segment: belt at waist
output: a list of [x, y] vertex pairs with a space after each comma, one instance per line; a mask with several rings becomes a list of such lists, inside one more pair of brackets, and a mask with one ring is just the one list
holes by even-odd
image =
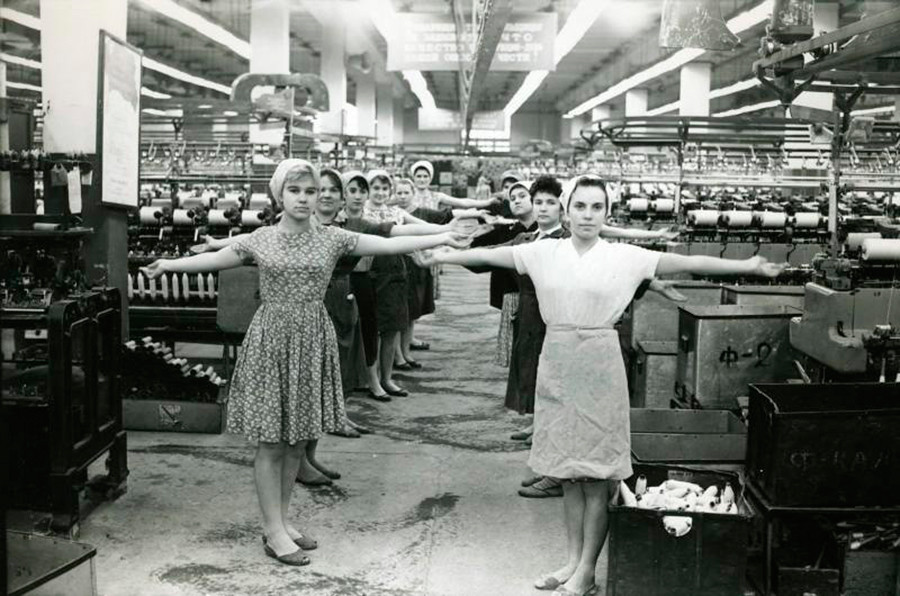
[[572, 324], [547, 324], [547, 331], [568, 331], [591, 332], [617, 332], [614, 327], [586, 326], [580, 326]]

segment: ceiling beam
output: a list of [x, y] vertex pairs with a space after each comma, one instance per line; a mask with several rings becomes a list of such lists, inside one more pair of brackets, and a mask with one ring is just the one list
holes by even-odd
[[463, 96], [465, 103], [459, 108], [464, 116], [466, 145], [468, 145], [470, 132], [475, 113], [479, 107], [484, 90], [486, 79], [504, 29], [512, 11], [512, 4], [510, 0], [486, 0], [484, 7], [484, 12], [476, 39], [474, 58], [474, 66]]

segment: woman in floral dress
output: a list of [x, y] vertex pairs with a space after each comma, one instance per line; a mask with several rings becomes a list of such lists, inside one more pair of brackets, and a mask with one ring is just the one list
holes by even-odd
[[298, 545], [305, 537], [287, 520], [290, 497], [307, 442], [343, 426], [345, 417], [338, 352], [334, 328], [323, 302], [331, 273], [341, 255], [401, 254], [442, 244], [465, 245], [465, 239], [454, 232], [426, 237], [383, 238], [353, 233], [338, 228], [311, 225], [320, 186], [318, 170], [304, 160], [290, 159], [281, 162], [269, 182], [270, 191], [285, 215], [276, 225], [263, 227], [221, 251], [172, 260], [158, 260], [143, 270], [152, 279], [166, 272], [198, 273], [237, 267], [252, 259], [259, 265], [261, 303], [247, 331], [233, 376], [228, 409], [228, 431], [243, 434], [257, 446], [254, 465], [255, 483], [263, 519], [264, 553], [284, 564], [300, 566], [310, 563]]

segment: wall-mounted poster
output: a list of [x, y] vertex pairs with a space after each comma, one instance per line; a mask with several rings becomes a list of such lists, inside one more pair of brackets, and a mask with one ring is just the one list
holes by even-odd
[[101, 30], [99, 64], [97, 153], [100, 170], [100, 195], [103, 204], [137, 208], [139, 193], [139, 154], [142, 51]]

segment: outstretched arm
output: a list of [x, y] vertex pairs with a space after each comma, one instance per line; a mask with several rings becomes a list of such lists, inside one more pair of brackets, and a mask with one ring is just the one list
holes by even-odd
[[227, 269], [243, 265], [243, 260], [232, 247], [216, 252], [212, 252], [175, 259], [164, 259], [158, 260], [140, 269], [151, 279], [158, 277], [165, 272], [199, 273]]
[[443, 193], [440, 193], [438, 203], [446, 205], [455, 208], [471, 209], [469, 208], [481, 209], [486, 208], [495, 203], [496, 202], [493, 198], [483, 199], [473, 199], [452, 197]]
[[724, 259], [706, 256], [688, 256], [670, 253], [661, 253], [656, 270], [658, 276], [680, 273], [688, 273], [713, 276], [720, 275], [740, 275], [770, 277], [777, 277], [787, 267], [786, 263], [776, 264], [758, 256], [743, 260]]
[[434, 252], [432, 259], [434, 263], [456, 264], [466, 266], [482, 266], [511, 269], [515, 269], [515, 265], [512, 247], [500, 247], [496, 248], [479, 248], [461, 251]]
[[224, 238], [217, 239], [209, 235], [202, 236], [203, 242], [191, 247], [190, 251], [196, 254], [200, 254], [210, 251], [216, 251], [231, 245], [240, 238], [249, 236], [249, 233], [244, 233]]
[[657, 230], [645, 230], [633, 228], [621, 228], [604, 224], [600, 230], [600, 236], [606, 238], [639, 239], [658, 239], [673, 240], [677, 238], [680, 233], [676, 230], [673, 231], [668, 228]]
[[356, 256], [377, 256], [382, 255], [405, 254], [418, 250], [433, 248], [442, 245], [447, 245], [459, 248], [467, 246], [470, 242], [469, 236], [453, 232], [444, 232], [444, 233], [425, 236], [407, 236], [392, 238], [384, 238], [372, 235], [359, 234], [356, 246], [351, 253]]

